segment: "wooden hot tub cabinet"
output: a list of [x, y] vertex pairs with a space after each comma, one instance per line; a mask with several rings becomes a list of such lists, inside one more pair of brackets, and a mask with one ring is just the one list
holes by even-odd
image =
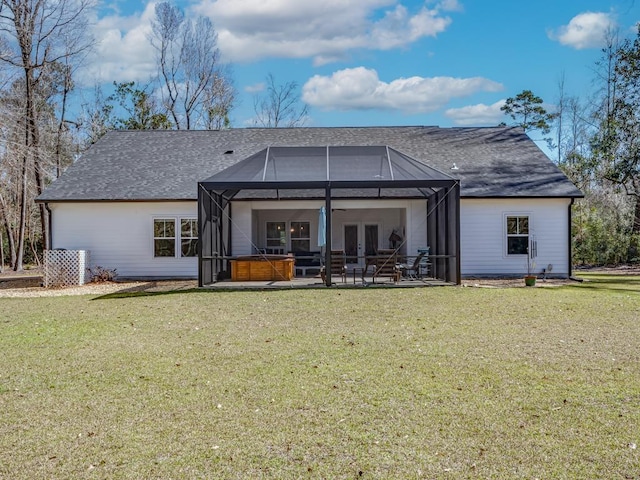
[[275, 281], [292, 280], [294, 276], [294, 266], [295, 260], [293, 256], [273, 255], [257, 255], [253, 256], [245, 256], [230, 260], [231, 266], [231, 281]]

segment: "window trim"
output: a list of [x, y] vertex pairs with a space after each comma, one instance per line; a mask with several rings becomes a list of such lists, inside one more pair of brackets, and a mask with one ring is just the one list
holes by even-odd
[[[177, 243], [179, 243], [179, 256], [177, 251], [175, 255], [180, 257], [178, 258], [193, 258], [198, 256], [197, 249], [197, 243], [199, 239], [198, 234], [198, 219], [193, 217], [179, 217], [177, 221], [180, 225], [179, 234], [179, 241], [177, 238]], [[194, 240], [196, 241], [195, 246], [195, 251], [193, 255], [184, 255], [182, 248], [184, 240], [189, 240], [190, 242]], [[191, 229], [191, 236], [182, 236], [182, 223], [185, 221], [193, 222]]]
[[[182, 259], [192, 259], [197, 258], [197, 253], [193, 256], [182, 256], [182, 220], [188, 220], [195, 221], [196, 223], [195, 237], [184, 237], [184, 239], [194, 240], [199, 240], [197, 226], [197, 217], [193, 215], [153, 215], [151, 221], [151, 256], [153, 260]], [[155, 244], [156, 240], [161, 240], [163, 237], [155, 237], [155, 222], [159, 220], [173, 221], [174, 225], [174, 237], [164, 237], [166, 239], [173, 238], [174, 242], [174, 256], [155, 256]]]
[[[286, 252], [288, 247], [289, 238], [287, 231], [289, 222], [280, 220], [266, 220], [264, 223], [264, 248], [267, 253], [282, 253]], [[284, 244], [280, 243], [278, 246], [274, 245], [269, 245], [269, 240], [276, 240], [281, 241], [281, 238], [273, 237], [268, 237], [269, 227], [269, 223], [276, 224], [283, 224], [284, 240], [285, 240]]]
[[[170, 216], [159, 216], [153, 218], [152, 223], [152, 248], [151, 250], [153, 259], [160, 259], [175, 258], [176, 254], [175, 248], [176, 246], [176, 221], [174, 217]], [[173, 255], [156, 255], [156, 241], [161, 240], [170, 240], [173, 239], [174, 249]], [[156, 229], [156, 223], [161, 221], [165, 223], [173, 223], [174, 229], [174, 235], [171, 237], [165, 236], [159, 237], [155, 235]]]
[[[309, 250], [312, 249], [312, 243], [313, 237], [311, 233], [312, 223], [309, 219], [298, 220], [264, 220], [264, 231], [262, 235], [262, 240], [264, 243], [262, 248], [268, 253], [279, 253], [283, 254], [292, 251], [292, 243], [294, 240], [299, 241], [307, 241], [309, 245]], [[284, 225], [284, 243], [282, 243], [277, 246], [268, 244], [270, 240], [276, 240], [276, 237], [268, 237], [269, 224], [280, 224]], [[292, 234], [293, 223], [306, 224], [308, 236], [306, 237], [293, 237]]]
[[[533, 232], [533, 214], [530, 212], [508, 212], [503, 214], [503, 256], [506, 258], [517, 258], [519, 259], [525, 257], [529, 254], [529, 245]], [[526, 235], [522, 234], [508, 234], [508, 218], [516, 217], [520, 218], [525, 217], [528, 219], [528, 232]], [[527, 237], [527, 252], [523, 253], [509, 253], [509, 237]]]
[[[311, 251], [311, 222], [307, 220], [296, 220], [289, 222], [288, 233], [289, 251], [293, 251], [293, 241], [304, 241], [308, 242], [308, 247], [304, 250], [299, 251]], [[293, 223], [302, 224], [306, 224], [307, 236], [305, 237], [293, 237]]]

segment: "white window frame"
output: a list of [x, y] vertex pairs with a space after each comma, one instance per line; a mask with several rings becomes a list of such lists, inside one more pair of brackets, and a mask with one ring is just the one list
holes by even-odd
[[[503, 232], [504, 250], [503, 250], [505, 258], [519, 258], [526, 257], [528, 254], [530, 240], [533, 233], [533, 215], [529, 212], [511, 212], [503, 214]], [[512, 217], [519, 218], [527, 217], [528, 221], [528, 232], [524, 234], [517, 233], [513, 234], [509, 234], [508, 224], [509, 218], [514, 218]], [[509, 238], [520, 238], [527, 237], [527, 245], [525, 253], [509, 253]]]
[[[198, 232], [198, 222], [197, 218], [191, 217], [180, 217], [177, 222], [178, 222], [180, 226], [179, 231], [179, 242], [180, 252], [179, 254], [180, 258], [192, 258], [198, 256], [197, 250]], [[191, 241], [195, 240], [196, 244], [195, 251], [193, 255], [184, 255], [182, 247], [185, 240]], [[185, 221], [192, 222], [191, 235], [189, 236], [183, 236], [182, 231], [182, 223]]]
[[[264, 222], [265, 227], [264, 234], [265, 244], [264, 242], [265, 248], [264, 249], [266, 254], [284, 254], [286, 251], [288, 246], [289, 236], [287, 232], [289, 222], [281, 220], [269, 220]], [[275, 224], [283, 224], [284, 244], [281, 241], [282, 237], [278, 238], [268, 236], [270, 223]], [[269, 240], [276, 240], [280, 243], [278, 246], [274, 245], [269, 245]]]
[[[153, 259], [190, 258], [197, 258], [197, 253], [193, 256], [182, 256], [182, 240], [189, 240], [198, 239], [197, 234], [197, 218], [191, 215], [178, 216], [172, 215], [154, 215], [151, 222], [152, 228], [151, 254]], [[156, 256], [156, 240], [168, 239], [173, 238], [174, 242], [174, 256]], [[156, 221], [172, 221], [174, 225], [174, 237], [156, 237], [155, 234], [155, 225]], [[194, 232], [196, 236], [184, 237], [182, 235], [182, 221], [185, 220], [196, 221], [196, 231]]]
[[[171, 216], [159, 216], [152, 219], [152, 246], [151, 251], [154, 259], [160, 259], [175, 258], [176, 254], [176, 227], [176, 221], [175, 217]], [[156, 241], [164, 240], [168, 240], [173, 238], [174, 250], [173, 255], [156, 255]], [[174, 233], [173, 237], [164, 236], [160, 237], [156, 236], [156, 222], [160, 222], [160, 221], [173, 223], [174, 229]]]
[[[296, 220], [294, 221], [290, 221], [288, 227], [288, 236], [289, 250], [293, 251], [293, 244], [294, 240], [297, 241], [308, 241], [308, 248], [300, 251], [311, 251], [311, 235], [310, 231], [311, 227], [311, 222], [304, 220]], [[307, 237], [293, 237], [293, 228], [294, 230], [293, 224], [295, 223], [302, 224], [306, 224], [306, 231]]]

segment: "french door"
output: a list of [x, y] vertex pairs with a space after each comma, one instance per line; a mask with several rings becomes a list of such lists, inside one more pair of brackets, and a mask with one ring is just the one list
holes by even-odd
[[348, 265], [356, 266], [354, 265], [364, 266], [366, 256], [374, 255], [379, 247], [380, 225], [377, 223], [361, 222], [343, 223], [343, 243]]

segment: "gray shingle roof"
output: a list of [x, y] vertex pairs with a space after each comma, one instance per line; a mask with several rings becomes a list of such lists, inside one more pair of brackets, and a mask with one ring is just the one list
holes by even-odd
[[[461, 197], [581, 197], [581, 193], [520, 128], [507, 127], [470, 128], [416, 127], [351, 127], [264, 129], [255, 128], [214, 131], [113, 131], [106, 134], [41, 195], [38, 200], [46, 202], [64, 201], [191, 200], [197, 199], [197, 183], [269, 146], [380, 145], [388, 145], [432, 167], [461, 180]], [[458, 170], [450, 169], [455, 164]]]

